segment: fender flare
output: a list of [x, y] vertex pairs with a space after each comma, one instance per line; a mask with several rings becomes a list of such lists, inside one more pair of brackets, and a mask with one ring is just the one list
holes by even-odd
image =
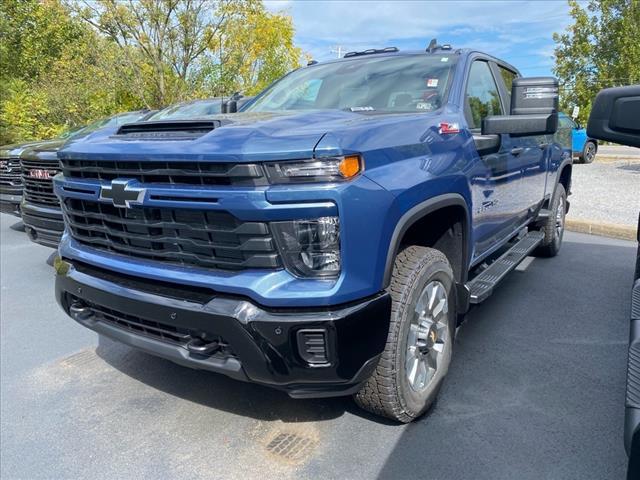
[[453, 206], [459, 206], [463, 208], [465, 212], [465, 228], [463, 246], [463, 273], [465, 273], [469, 262], [468, 247], [470, 218], [468, 205], [463, 196], [457, 193], [449, 193], [436, 196], [417, 204], [402, 215], [397, 223], [391, 238], [387, 255], [385, 266], [383, 284], [383, 288], [387, 288], [390, 283], [394, 261], [400, 247], [400, 242], [404, 235], [412, 225], [427, 215], [436, 211], [442, 208]]
[[[573, 160], [574, 159], [570, 158], [563, 161], [559, 166], [557, 170], [554, 186], [553, 195], [555, 195], [556, 186], [560, 183], [561, 176], [565, 168], [573, 166]], [[570, 194], [571, 184], [572, 179], [569, 176], [567, 196]]]

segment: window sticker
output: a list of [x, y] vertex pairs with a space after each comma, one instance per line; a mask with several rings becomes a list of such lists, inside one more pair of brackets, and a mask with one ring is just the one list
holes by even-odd
[[431, 78], [427, 80], [427, 86], [430, 87], [437, 87], [438, 85], [438, 79]]
[[364, 111], [375, 111], [375, 109], [371, 106], [353, 106], [355, 107], [350, 107], [350, 110], [353, 112]]
[[418, 102], [416, 105], [416, 109], [421, 110], [431, 110], [431, 104], [426, 102]]
[[441, 62], [448, 62], [448, 57], [442, 57], [441, 60]]

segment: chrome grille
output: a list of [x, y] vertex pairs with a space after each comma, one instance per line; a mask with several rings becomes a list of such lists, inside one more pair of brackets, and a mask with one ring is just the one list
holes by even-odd
[[22, 184], [22, 180], [20, 162], [20, 158], [0, 158], [0, 190], [13, 193], [14, 191], [19, 194]]
[[22, 159], [22, 178], [24, 186], [24, 197], [26, 202], [50, 206], [58, 206], [59, 202], [54, 192], [53, 183], [53, 177], [60, 172], [60, 170], [58, 162], [31, 160]]

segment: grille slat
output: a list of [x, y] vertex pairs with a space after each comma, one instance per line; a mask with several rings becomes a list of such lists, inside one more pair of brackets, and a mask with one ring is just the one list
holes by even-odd
[[266, 184], [266, 179], [261, 165], [253, 164], [216, 163], [208, 162], [162, 161], [141, 162], [133, 161], [79, 160], [63, 159], [61, 164], [64, 177], [108, 181], [118, 178], [136, 179], [142, 183], [156, 183], [202, 185], [257, 185]]
[[[24, 195], [27, 202], [49, 206], [56, 206], [60, 203], [54, 192], [53, 183], [53, 178], [60, 170], [58, 162], [33, 160], [22, 159], [22, 179], [24, 186]], [[50, 178], [40, 178], [31, 176], [31, 172], [35, 170], [47, 172]]]
[[94, 201], [67, 198], [63, 204], [63, 210], [70, 232], [74, 239], [91, 247], [120, 254], [188, 266], [230, 269], [255, 268], [279, 268], [281, 264], [272, 236], [266, 223], [258, 222], [242, 222], [227, 212], [145, 207], [125, 209]]

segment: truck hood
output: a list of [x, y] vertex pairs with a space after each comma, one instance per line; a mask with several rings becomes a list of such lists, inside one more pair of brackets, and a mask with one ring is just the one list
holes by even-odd
[[5, 145], [0, 147], [0, 158], [12, 158], [19, 157], [25, 149], [47, 142], [46, 140], [35, 140], [33, 141], [28, 141], [28, 142]]
[[260, 113], [248, 112], [211, 116], [193, 120], [215, 121], [220, 125], [198, 138], [177, 140], [163, 138], [127, 139], [110, 131], [96, 132], [82, 139], [70, 139], [59, 153], [59, 158], [110, 159], [143, 159], [199, 160], [233, 162], [242, 162], [308, 158], [313, 156], [315, 148], [324, 137], [333, 139], [330, 150], [336, 151], [341, 148], [335, 135], [366, 129], [391, 117], [398, 118], [398, 114], [365, 114], [334, 110]]

